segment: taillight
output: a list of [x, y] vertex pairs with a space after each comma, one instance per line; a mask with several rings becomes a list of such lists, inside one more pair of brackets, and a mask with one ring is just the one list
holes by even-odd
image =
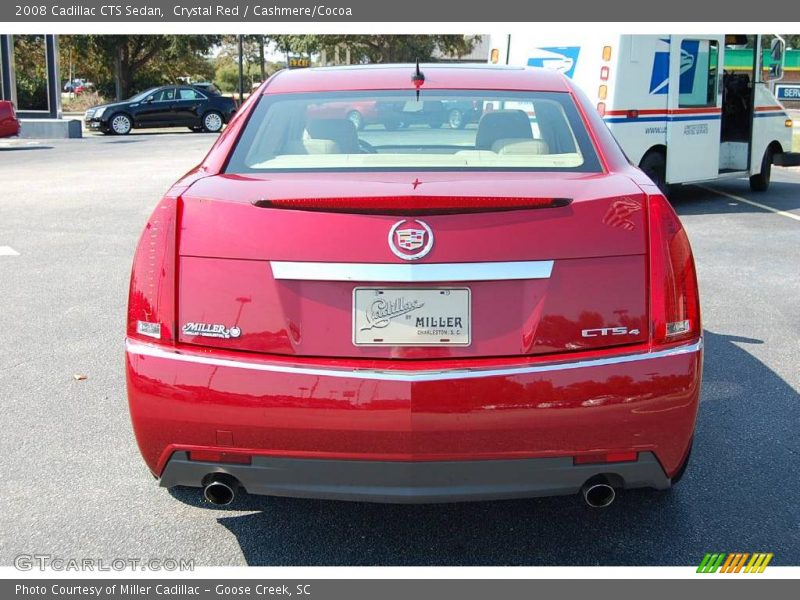
[[138, 243], [132, 269], [129, 293], [127, 333], [129, 337], [170, 342], [175, 339], [175, 274], [176, 228], [178, 199], [171, 197], [166, 197], [159, 202], [148, 221]]
[[653, 344], [666, 344], [699, 337], [701, 329], [699, 299], [695, 267], [691, 249], [686, 233], [676, 214], [664, 196], [659, 194], [649, 196], [650, 248], [651, 312]]
[[305, 198], [273, 199], [261, 199], [252, 204], [262, 208], [280, 208], [294, 210], [394, 215], [422, 215], [501, 211], [565, 207], [573, 201], [568, 198], [514, 197], [418, 196], [394, 196], [388, 197]]

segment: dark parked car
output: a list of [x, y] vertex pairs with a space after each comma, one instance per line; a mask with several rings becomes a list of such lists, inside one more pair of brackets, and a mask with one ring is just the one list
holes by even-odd
[[447, 117], [447, 122], [452, 129], [462, 129], [470, 123], [477, 123], [483, 113], [483, 103], [477, 100], [465, 100], [461, 101], [443, 101], [442, 104]]
[[145, 128], [187, 126], [193, 131], [219, 132], [232, 116], [236, 109], [234, 99], [205, 93], [191, 86], [164, 86], [150, 89], [122, 102], [98, 106], [86, 110], [85, 123], [88, 129], [110, 134], [126, 135], [134, 128]]

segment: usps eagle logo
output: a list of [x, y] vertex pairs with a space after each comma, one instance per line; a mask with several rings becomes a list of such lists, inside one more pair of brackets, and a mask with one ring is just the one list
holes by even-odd
[[433, 233], [429, 226], [424, 222], [417, 220], [403, 220], [394, 224], [389, 233], [389, 246], [393, 253], [400, 258], [406, 260], [416, 260], [428, 254], [432, 248], [433, 244]]

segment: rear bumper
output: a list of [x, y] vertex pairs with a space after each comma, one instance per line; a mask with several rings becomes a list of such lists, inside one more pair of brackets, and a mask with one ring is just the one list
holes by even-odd
[[252, 465], [219, 464], [190, 461], [186, 452], [177, 452], [170, 458], [159, 483], [165, 487], [178, 486], [202, 487], [211, 473], [225, 473], [235, 478], [248, 493], [262, 495], [317, 498], [340, 500], [396, 503], [425, 503], [488, 500], [576, 494], [587, 480], [597, 476], [605, 476], [610, 482], [625, 488], [670, 488], [670, 481], [653, 453], [642, 453], [637, 461], [602, 465], [574, 465], [571, 458], [552, 458], [505, 460], [412, 462], [384, 461], [356, 461], [254, 457]]
[[796, 152], [783, 152], [775, 155], [773, 160], [773, 164], [780, 166], [787, 167], [800, 166], [800, 153]]
[[[551, 361], [510, 359], [478, 360], [476, 368], [404, 370], [381, 368], [387, 362], [292, 360], [182, 346], [178, 349], [129, 340], [126, 351], [128, 395], [134, 430], [144, 459], [163, 485], [200, 485], [204, 475], [222, 470], [238, 478], [251, 493], [420, 501], [527, 496], [575, 492], [592, 474], [616, 472], [627, 487], [664, 487], [680, 466], [691, 444], [697, 412], [702, 365], [702, 341], [653, 352], [619, 349], [600, 358]], [[252, 456], [252, 466], [188, 462], [185, 453], [194, 450], [240, 451]], [[640, 463], [573, 466], [573, 456], [634, 450], [639, 453]]]

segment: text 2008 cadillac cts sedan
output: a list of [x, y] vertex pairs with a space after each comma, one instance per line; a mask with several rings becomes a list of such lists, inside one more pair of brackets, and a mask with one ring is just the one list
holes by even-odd
[[[149, 219], [136, 252], [131, 279], [126, 350], [128, 397], [135, 432], [144, 460], [163, 486], [202, 486], [209, 501], [225, 505], [239, 489], [253, 494], [394, 502], [438, 502], [583, 493], [590, 505], [608, 505], [619, 488], [668, 488], [683, 474], [692, 444], [701, 381], [702, 341], [695, 267], [686, 234], [669, 204], [649, 179], [630, 166], [589, 101], [565, 77], [553, 71], [476, 67], [402, 66], [293, 70], [271, 77], [243, 106], [202, 163], [167, 191]], [[399, 129], [370, 124], [359, 131], [349, 119], [320, 117], [326, 103], [360, 103], [366, 100], [389, 103], [410, 114]], [[462, 128], [430, 128], [414, 116], [454, 102], [479, 107], [480, 119]]]

